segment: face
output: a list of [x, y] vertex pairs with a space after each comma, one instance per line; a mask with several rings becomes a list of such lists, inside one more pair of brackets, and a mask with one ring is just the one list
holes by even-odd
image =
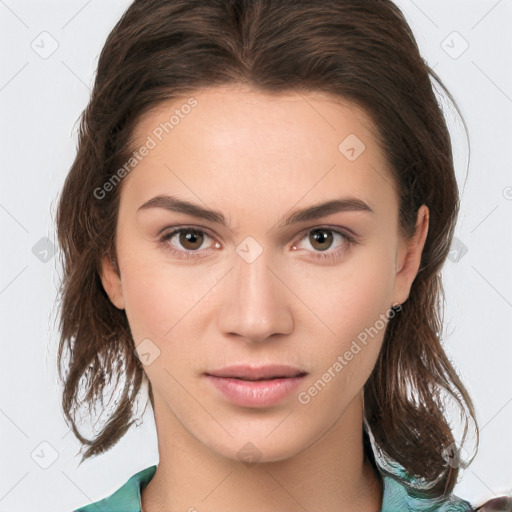
[[[258, 448], [262, 462], [280, 460], [300, 452], [359, 407], [362, 391], [378, 356], [392, 305], [404, 303], [419, 266], [428, 220], [426, 207], [419, 210], [417, 236], [405, 241], [399, 236], [397, 192], [370, 119], [353, 104], [315, 93], [272, 96], [248, 90], [223, 87], [194, 93], [194, 108], [181, 108], [189, 98], [160, 105], [141, 119], [134, 134], [137, 148], [145, 144], [152, 147], [122, 182], [116, 240], [119, 276], [105, 259], [101, 280], [114, 305], [125, 309], [133, 337], [153, 389], [157, 420], [170, 432], [179, 433], [232, 460], [248, 441]], [[259, 366], [288, 365], [303, 376], [258, 384], [206, 376], [231, 365]], [[179, 110], [171, 129], [165, 124]], [[185, 208], [179, 201], [194, 204]]]

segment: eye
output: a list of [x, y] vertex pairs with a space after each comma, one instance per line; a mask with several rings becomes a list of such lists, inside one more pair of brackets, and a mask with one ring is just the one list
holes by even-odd
[[[202, 248], [205, 240], [214, 238], [203, 230], [196, 228], [182, 226], [164, 234], [160, 239], [160, 243], [175, 256], [182, 259], [191, 258], [204, 257], [204, 252], [209, 249]], [[217, 249], [220, 245], [217, 241], [215, 245]]]
[[[194, 227], [180, 226], [173, 229], [163, 234], [159, 240], [160, 245], [167, 251], [171, 252], [174, 257], [181, 259], [201, 258], [206, 257], [211, 250], [220, 248], [220, 244], [216, 241], [213, 245], [210, 241], [210, 247], [204, 247], [208, 240], [215, 241], [214, 237], [207, 233], [205, 230]], [[312, 248], [312, 250], [306, 249], [308, 252], [312, 252], [312, 258], [318, 260], [331, 260], [338, 259], [349, 250], [352, 245], [358, 243], [352, 235], [329, 227], [316, 227], [305, 232], [299, 240], [306, 240]], [[299, 244], [295, 243], [291, 250], [298, 250]], [[336, 245], [337, 240], [337, 247], [331, 250], [332, 245]]]
[[[315, 259], [335, 259], [341, 257], [345, 252], [349, 250], [351, 246], [357, 243], [355, 238], [353, 236], [338, 230], [327, 227], [318, 227], [313, 229], [308, 230], [300, 240], [306, 240], [308, 244], [312, 247], [314, 253], [312, 257]], [[335, 243], [336, 239], [338, 240], [337, 248], [330, 250]], [[296, 243], [292, 250], [297, 250], [298, 246]]]

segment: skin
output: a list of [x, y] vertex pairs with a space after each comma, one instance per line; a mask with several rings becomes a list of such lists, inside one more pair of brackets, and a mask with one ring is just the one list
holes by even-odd
[[[235, 510], [270, 512], [313, 510], [378, 512], [381, 508], [383, 487], [379, 476], [364, 457], [362, 441], [363, 387], [375, 364], [386, 331], [382, 328], [308, 404], [299, 403], [295, 392], [276, 405], [267, 408], [239, 407], [222, 398], [201, 374], [235, 363], [253, 364], [279, 363], [295, 365], [309, 373], [299, 391], [307, 391], [349, 347], [361, 332], [374, 325], [392, 305], [405, 303], [418, 270], [428, 227], [428, 208], [420, 207], [415, 236], [404, 240], [398, 229], [398, 196], [372, 122], [355, 104], [318, 93], [269, 95], [243, 88], [219, 87], [194, 93], [198, 105], [123, 179], [116, 237], [117, 272], [109, 258], [103, 260], [102, 283], [114, 305], [125, 310], [136, 346], [148, 338], [161, 353], [144, 368], [153, 388], [160, 461], [154, 477], [142, 494], [143, 512], [198, 510], [204, 512]], [[375, 212], [345, 211], [287, 227], [277, 227], [286, 214], [321, 202], [349, 196], [364, 200]], [[137, 209], [146, 201], [161, 194], [172, 194], [208, 208], [222, 211], [231, 227], [160, 208]], [[142, 144], [155, 127], [169, 118], [187, 99], [162, 104], [141, 119], [134, 133], [137, 144]], [[204, 239], [186, 246], [178, 234], [162, 245], [158, 232], [172, 227], [192, 226], [205, 232]], [[357, 243], [352, 245], [331, 230], [332, 242], [320, 246], [311, 234], [320, 227], [354, 232]], [[352, 162], [337, 147], [350, 134], [355, 134], [367, 148]], [[249, 264], [235, 250], [250, 235], [264, 251]], [[260, 458], [256, 465], [246, 466], [236, 453], [249, 442], [257, 448]], [[173, 252], [196, 253], [201, 257], [181, 259]], [[313, 256], [331, 252], [331, 259], [319, 260]]]

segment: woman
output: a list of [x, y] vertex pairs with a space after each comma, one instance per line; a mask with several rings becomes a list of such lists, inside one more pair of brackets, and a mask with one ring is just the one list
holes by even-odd
[[[78, 153], [61, 194], [57, 223], [65, 260], [59, 368], [64, 367], [63, 408], [72, 430], [86, 448], [83, 460], [106, 451], [121, 438], [133, 422], [133, 402], [146, 383], [158, 434], [159, 463], [137, 473], [110, 497], [76, 510], [157, 512], [161, 510], [338, 511], [472, 510], [470, 503], [452, 494], [460, 466], [469, 464], [458, 455], [470, 428], [479, 439], [472, 402], [443, 350], [440, 340], [440, 271], [448, 253], [458, 212], [458, 195], [448, 131], [429, 78], [439, 81], [421, 57], [411, 31], [398, 8], [388, 0], [334, 0], [317, 3], [303, 0], [135, 0], [111, 32], [101, 53], [92, 97], [82, 117]], [[77, 429], [76, 417], [82, 403], [95, 408], [107, 392], [117, 399], [96, 439], [86, 439]], [[465, 435], [457, 442], [443, 412], [448, 401], [460, 408]]]

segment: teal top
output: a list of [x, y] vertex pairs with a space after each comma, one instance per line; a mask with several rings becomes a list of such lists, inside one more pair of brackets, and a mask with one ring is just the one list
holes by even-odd
[[[397, 480], [381, 472], [383, 479], [383, 500], [381, 512], [469, 512], [474, 511], [470, 503], [452, 494], [442, 499], [436, 499], [420, 498], [411, 496], [404, 485]], [[141, 491], [148, 485], [156, 470], [157, 466], [153, 465], [136, 473], [121, 487], [107, 498], [77, 509], [72, 512], [141, 512]]]

